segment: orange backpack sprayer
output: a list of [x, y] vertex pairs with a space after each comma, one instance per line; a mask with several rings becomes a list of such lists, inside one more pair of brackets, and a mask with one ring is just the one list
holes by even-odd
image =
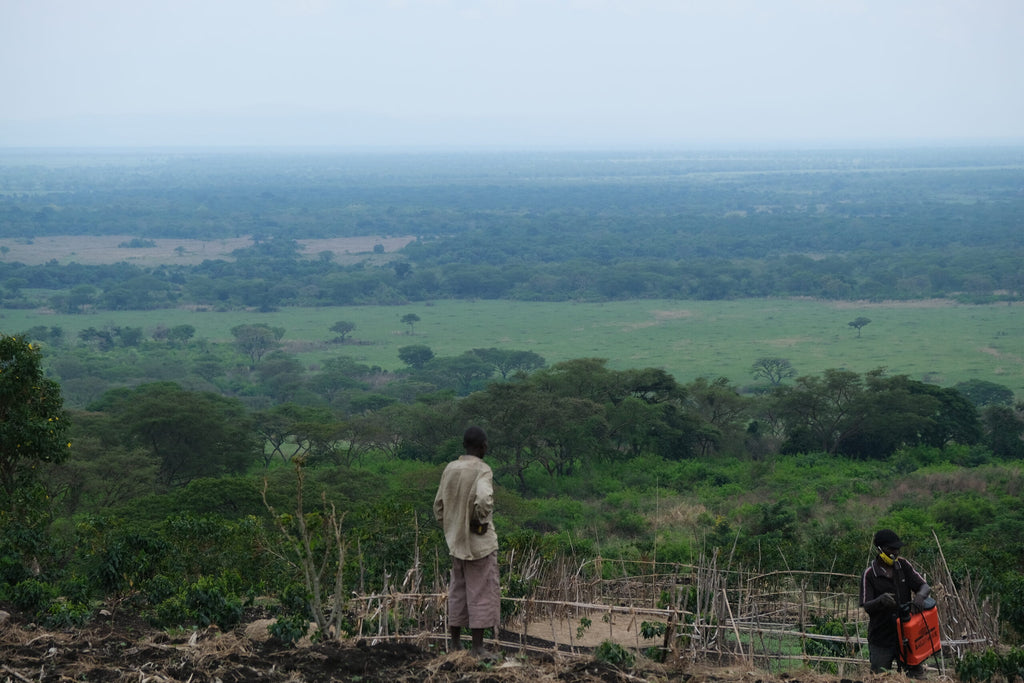
[[908, 666], [916, 666], [941, 649], [939, 625], [935, 599], [928, 597], [920, 608], [910, 602], [901, 607], [897, 623], [900, 659]]

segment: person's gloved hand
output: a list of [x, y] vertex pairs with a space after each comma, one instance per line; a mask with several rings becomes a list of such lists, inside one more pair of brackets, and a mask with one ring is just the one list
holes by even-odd
[[896, 607], [896, 601], [895, 597], [893, 593], [885, 593], [878, 597], [878, 603], [887, 608], [892, 608]]

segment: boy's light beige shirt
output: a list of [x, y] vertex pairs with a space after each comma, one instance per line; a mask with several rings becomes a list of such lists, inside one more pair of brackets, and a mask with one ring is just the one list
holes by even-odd
[[[448, 464], [443, 473], [433, 506], [435, 517], [442, 525], [450, 554], [454, 557], [465, 560], [476, 560], [487, 556], [499, 548], [492, 517], [493, 511], [493, 477], [491, 468], [479, 457], [467, 454]], [[486, 533], [478, 535], [470, 532], [470, 522], [474, 520], [488, 525]]]

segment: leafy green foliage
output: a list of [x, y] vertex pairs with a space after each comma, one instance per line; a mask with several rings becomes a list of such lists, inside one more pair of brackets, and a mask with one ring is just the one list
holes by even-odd
[[228, 630], [240, 622], [243, 612], [243, 600], [239, 597], [238, 590], [242, 584], [241, 576], [229, 570], [224, 570], [217, 576], [204, 576], [184, 586], [172, 596], [155, 606], [153, 614], [155, 623], [165, 626], [194, 626], [203, 627], [214, 625], [223, 630]]
[[148, 451], [159, 464], [158, 480], [166, 486], [181, 486], [197, 478], [242, 472], [256, 459], [260, 449], [253, 432], [250, 414], [239, 401], [210, 392], [190, 392], [171, 382], [162, 382], [108, 392], [93, 408], [111, 414], [111, 425], [119, 429], [123, 439]]
[[955, 669], [958, 679], [966, 683], [985, 683], [1002, 679], [1007, 683], [1013, 683], [1018, 678], [1024, 680], [1024, 649], [1014, 648], [1002, 653], [990, 647], [982, 652], [968, 652], [955, 662]]
[[594, 657], [595, 661], [606, 663], [624, 669], [628, 669], [633, 667], [635, 663], [635, 655], [619, 644], [605, 640], [594, 651]]
[[[36, 502], [25, 496], [36, 476], [35, 467], [43, 463], [58, 463], [67, 458], [70, 444], [66, 437], [68, 421], [63, 408], [60, 385], [44, 376], [41, 353], [38, 347], [22, 338], [0, 335], [0, 493], [3, 501], [0, 505], [0, 515], [12, 515], [16, 519]], [[5, 524], [4, 518], [0, 516], [0, 529]]]
[[582, 639], [587, 631], [592, 625], [592, 620], [586, 617], [582, 617], [576, 630], [576, 635], [577, 639]]
[[[847, 623], [843, 620], [830, 617], [823, 617], [811, 614], [808, 622], [804, 627], [808, 633], [851, 638], [856, 637], [856, 626]], [[808, 638], [805, 644], [806, 652], [812, 656], [837, 657], [850, 657], [854, 655], [856, 646], [848, 642]], [[827, 662], [816, 662], [814, 666], [820, 671], [831, 673], [836, 673], [838, 669], [836, 662]]]
[[287, 645], [292, 645], [307, 634], [311, 620], [310, 615], [310, 603], [311, 595], [306, 587], [297, 583], [287, 585], [279, 596], [279, 613], [274, 623], [267, 628], [272, 635]]

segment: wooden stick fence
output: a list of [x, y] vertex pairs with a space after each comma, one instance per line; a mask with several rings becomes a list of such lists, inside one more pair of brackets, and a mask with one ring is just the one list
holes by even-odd
[[[502, 626], [494, 638], [505, 648], [589, 655], [595, 640], [610, 640], [623, 646], [662, 653], [667, 659], [724, 663], [741, 661], [768, 671], [790, 662], [842, 673], [867, 666], [866, 639], [867, 616], [859, 606], [858, 574], [795, 572], [756, 573], [719, 569], [716, 557], [702, 559], [697, 565], [639, 562], [624, 563], [599, 557], [577, 565], [563, 559], [545, 562], [535, 555], [506, 560], [502, 576], [515, 577], [517, 586], [529, 585], [528, 595], [502, 597]], [[435, 586], [422, 592], [415, 567], [398, 587], [387, 584], [381, 593], [352, 597], [350, 607], [357, 616], [358, 637], [444, 639], [446, 632], [446, 588], [435, 557]], [[946, 656], [961, 656], [966, 650], [995, 646], [998, 641], [998, 609], [981, 598], [968, 578], [957, 585], [941, 557], [941, 566], [927, 573], [939, 603], [943, 650], [936, 663], [944, 672]], [[602, 578], [611, 568], [618, 573], [614, 578]]]

